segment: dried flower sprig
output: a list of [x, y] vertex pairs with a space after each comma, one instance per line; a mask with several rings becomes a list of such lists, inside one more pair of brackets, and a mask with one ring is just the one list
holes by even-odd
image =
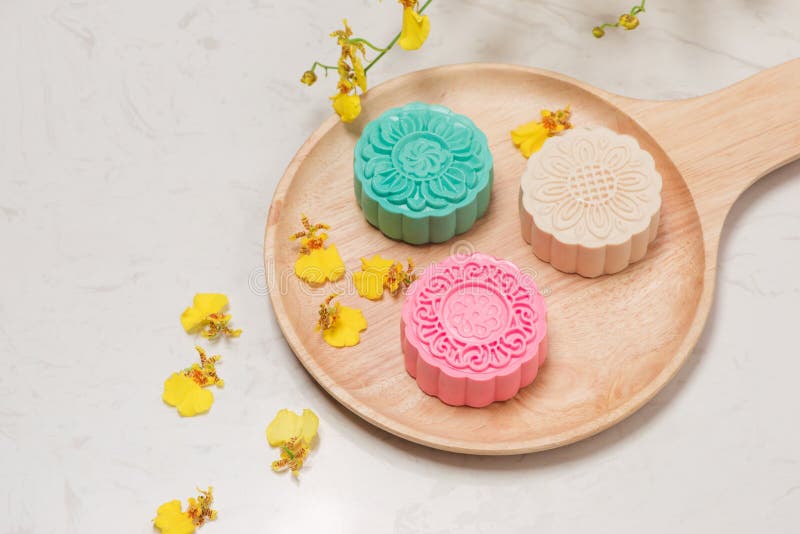
[[639, 5], [634, 5], [628, 13], [621, 14], [616, 23], [607, 23], [597, 26], [592, 29], [592, 33], [595, 38], [602, 38], [605, 34], [605, 28], [612, 27], [616, 28], [621, 27], [626, 30], [633, 30], [639, 26], [639, 20], [638, 15], [643, 12], [645, 12], [645, 4], [646, 0], [642, 0]]
[[[430, 30], [430, 22], [427, 16], [421, 15], [433, 0], [426, 0], [420, 7], [419, 0], [397, 0], [403, 7], [403, 14], [401, 30], [385, 47], [379, 47], [362, 37], [355, 37], [345, 18], [343, 22], [344, 29], [333, 31], [330, 36], [336, 39], [337, 44], [340, 48], [340, 55], [336, 65], [328, 65], [315, 60], [309, 69], [304, 72], [300, 79], [301, 83], [311, 86], [318, 80], [317, 69], [321, 68], [327, 77], [328, 71], [336, 71], [339, 77], [337, 84], [337, 93], [330, 97], [333, 108], [343, 122], [351, 122], [361, 114], [361, 96], [367, 89], [367, 71], [397, 44], [407, 50], [418, 50], [428, 37]], [[365, 65], [368, 47], [379, 54]]]

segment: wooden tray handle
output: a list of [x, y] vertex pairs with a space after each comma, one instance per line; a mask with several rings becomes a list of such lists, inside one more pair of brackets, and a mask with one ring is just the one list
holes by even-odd
[[727, 88], [701, 97], [672, 102], [626, 101], [624, 107], [656, 140], [673, 160], [690, 188], [707, 234], [706, 239], [717, 238], [728, 211], [740, 194], [761, 177], [781, 166], [800, 158], [800, 59], [796, 59], [765, 71]]

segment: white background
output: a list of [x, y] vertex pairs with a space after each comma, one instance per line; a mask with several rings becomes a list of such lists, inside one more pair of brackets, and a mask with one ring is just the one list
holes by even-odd
[[[148, 533], [159, 503], [191, 495], [195, 486], [215, 485], [220, 518], [202, 533], [278, 532], [517, 533], [797, 532], [800, 521], [800, 467], [798, 311], [800, 285], [800, 162], [787, 166], [754, 185], [733, 208], [722, 237], [716, 301], [706, 329], [690, 361], [669, 386], [638, 414], [593, 439], [552, 452], [503, 459], [460, 456], [424, 449], [370, 427], [331, 400], [302, 369], [283, 340], [266, 297], [258, 292], [265, 220], [273, 188], [297, 148], [328, 114], [333, 78], [308, 89], [297, 80], [314, 58], [334, 62], [337, 54], [327, 34], [347, 15], [358, 34], [383, 43], [398, 29], [401, 8], [392, 0], [283, 1], [251, 0], [0, 0], [0, 395], [0, 533]], [[393, 51], [370, 73], [372, 84], [418, 68], [469, 61], [512, 62], [556, 70], [611, 91], [640, 98], [673, 99], [711, 92], [800, 54], [800, 4], [795, 0], [652, 0], [638, 30], [591, 38], [591, 26], [629, 8], [633, 0], [435, 0], [430, 9], [432, 35], [420, 53]], [[194, 359], [193, 340], [182, 331], [177, 318], [196, 291], [222, 291], [230, 295], [235, 324], [246, 331], [240, 339], [221, 345], [225, 386], [208, 416], [182, 420], [159, 400], [164, 378]], [[269, 472], [275, 451], [267, 446], [263, 429], [281, 407], [312, 407], [321, 417], [321, 442], [298, 481]]]

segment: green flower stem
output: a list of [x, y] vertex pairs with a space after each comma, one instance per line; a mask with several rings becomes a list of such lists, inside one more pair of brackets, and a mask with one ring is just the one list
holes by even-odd
[[[401, 32], [398, 32], [395, 36], [390, 42], [373, 60], [368, 63], [364, 69], [365, 73], [369, 71], [372, 66], [378, 61], [394, 46], [401, 36]], [[426, 2], [419, 8], [418, 13], [422, 14], [427, 7], [428, 7], [432, 0], [426, 0]]]
[[385, 50], [386, 49], [379, 48], [367, 40], [363, 38], [353, 38], [348, 40], [348, 42], [352, 44], [357, 44], [362, 43], [366, 45], [372, 49], [378, 52], [384, 52]]
[[316, 61], [311, 65], [313, 66], [309, 69], [311, 72], [315, 72], [316, 68], [319, 67], [324, 69], [324, 72], [327, 77], [327, 75], [329, 70], [338, 70], [337, 66], [326, 65]]
[[642, 0], [642, 1], [640, 5], [633, 6], [630, 12], [631, 15], [636, 15], [641, 12], [645, 12], [645, 4], [646, 0]]

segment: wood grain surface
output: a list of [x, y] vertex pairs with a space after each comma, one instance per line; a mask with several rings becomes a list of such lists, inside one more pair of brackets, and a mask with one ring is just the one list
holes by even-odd
[[[686, 361], [702, 330], [712, 301], [718, 240], [724, 219], [737, 196], [758, 178], [800, 156], [800, 61], [795, 60], [711, 95], [683, 101], [655, 102], [629, 99], [604, 92], [557, 74], [524, 67], [489, 64], [457, 65], [416, 72], [376, 86], [363, 98], [364, 111], [357, 121], [346, 126], [332, 116], [303, 145], [287, 169], [275, 192], [266, 228], [265, 259], [271, 302], [287, 341], [306, 369], [335, 399], [372, 424], [411, 441], [444, 450], [475, 454], [516, 454], [554, 448], [594, 435], [630, 415], [655, 395]], [[411, 256], [422, 267], [454, 253], [474, 250], [509, 259], [533, 276], [547, 299], [551, 354], [535, 382], [511, 400], [480, 409], [452, 407], [424, 394], [405, 370], [400, 345], [399, 320], [402, 297], [373, 302], [357, 297], [349, 274], [360, 267], [359, 257], [376, 253], [399, 260]], [[537, 116], [539, 109], [565, 106], [571, 103], [575, 125], [600, 125], [634, 136], [653, 156], [664, 181], [662, 214], [657, 237], [644, 259], [618, 274], [592, 279], [561, 273], [535, 257], [520, 235], [517, 201], [519, 178], [527, 162], [510, 143], [509, 130]], [[413, 246], [388, 239], [364, 220], [353, 195], [352, 150], [363, 126], [386, 109], [413, 101], [443, 104], [472, 118], [488, 137], [495, 164], [495, 182], [489, 211], [470, 231], [444, 244]], [[336, 244], [350, 272], [341, 281], [313, 289], [292, 275], [297, 247], [287, 237], [299, 228], [300, 213], [331, 225], [330, 242]], [[314, 330], [318, 303], [332, 291], [342, 292], [342, 303], [362, 309], [369, 323], [359, 346], [343, 349], [330, 348]]]

